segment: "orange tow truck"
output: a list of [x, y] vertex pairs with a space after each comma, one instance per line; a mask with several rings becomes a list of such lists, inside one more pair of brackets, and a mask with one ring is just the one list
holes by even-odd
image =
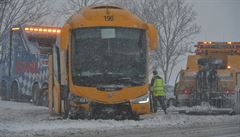
[[178, 106], [192, 106], [201, 105], [201, 103], [206, 102], [210, 105], [217, 108], [229, 108], [231, 112], [239, 112], [240, 103], [239, 102], [240, 73], [240, 42], [199, 42], [195, 45], [196, 49], [196, 53], [193, 55], [189, 55], [188, 57], [186, 69], [180, 71], [179, 76], [179, 81], [176, 88], [175, 93]]

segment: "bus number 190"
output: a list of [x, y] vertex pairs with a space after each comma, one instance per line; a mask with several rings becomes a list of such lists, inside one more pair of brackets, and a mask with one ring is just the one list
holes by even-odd
[[114, 20], [113, 16], [104, 16], [105, 21], [113, 21]]

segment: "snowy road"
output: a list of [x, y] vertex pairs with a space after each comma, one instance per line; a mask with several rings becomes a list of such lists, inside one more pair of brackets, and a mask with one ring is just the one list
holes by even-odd
[[230, 116], [231, 115], [209, 116], [190, 116], [176, 113], [170, 110], [168, 115], [166, 115], [162, 112], [155, 114], [142, 116], [140, 121], [126, 120], [122, 121], [108, 120], [63, 120], [58, 117], [49, 115], [47, 108], [35, 106], [31, 104], [14, 102], [0, 101], [0, 137], [23, 137], [30, 136], [39, 137], [52, 136], [57, 137], [70, 136], [74, 137], [81, 136], [85, 136], [89, 137], [94, 136], [104, 137], [107, 136], [129, 137], [134, 136], [138, 137], [139, 136], [145, 137], [146, 136], [164, 136], [168, 137], [179, 136], [191, 136], [195, 137], [206, 136], [225, 136], [229, 137], [233, 136], [239, 136], [240, 132], [240, 115]]
[[[236, 123], [226, 123], [222, 124], [214, 125], [208, 126], [210, 125], [204, 126], [191, 127], [173, 128], [147, 128], [139, 129], [125, 130], [121, 130], [109, 131], [101, 133], [102, 132], [98, 133], [98, 137], [112, 137], [110, 136], [119, 137], [240, 137], [240, 125]], [[92, 134], [89, 133], [84, 135], [87, 137], [92, 137], [97, 134], [92, 133]], [[72, 137], [76, 137], [79, 135], [75, 133]]]

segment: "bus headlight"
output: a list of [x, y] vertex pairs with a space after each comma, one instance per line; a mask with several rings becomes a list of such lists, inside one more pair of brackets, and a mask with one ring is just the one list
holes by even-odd
[[131, 102], [135, 104], [139, 104], [148, 103], [149, 101], [149, 93], [146, 94], [146, 95], [139, 97], [135, 99], [131, 100]]
[[82, 104], [87, 104], [88, 102], [89, 101], [85, 98], [78, 96], [75, 95], [70, 93], [69, 96], [70, 96], [70, 100], [75, 101], [73, 102], [78, 102]]

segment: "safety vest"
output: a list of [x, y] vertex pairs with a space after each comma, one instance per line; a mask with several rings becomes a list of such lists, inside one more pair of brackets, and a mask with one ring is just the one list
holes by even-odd
[[155, 78], [154, 81], [152, 89], [153, 93], [153, 96], [165, 96], [164, 88], [164, 84], [163, 80], [159, 78]]

